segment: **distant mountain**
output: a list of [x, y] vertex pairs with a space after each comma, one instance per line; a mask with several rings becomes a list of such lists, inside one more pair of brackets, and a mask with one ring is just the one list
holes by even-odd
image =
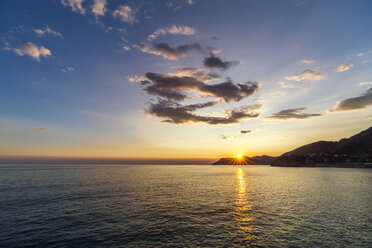
[[368, 168], [372, 168], [372, 127], [371, 127], [349, 138], [345, 138], [338, 141], [320, 141], [299, 147], [299, 148], [283, 154], [271, 163], [272, 166], [295, 167], [347, 167]]
[[251, 157], [247, 156], [243, 156], [240, 158], [223, 158], [212, 164], [215, 165], [242, 165], [269, 165], [278, 157], [274, 157], [263, 155], [261, 156], [257, 156]]

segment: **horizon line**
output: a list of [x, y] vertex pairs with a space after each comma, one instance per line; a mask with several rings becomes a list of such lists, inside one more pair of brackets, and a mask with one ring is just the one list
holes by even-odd
[[12, 156], [0, 155], [0, 164], [65, 164], [63, 163], [72, 164], [138, 164], [136, 165], [145, 164], [155, 164], [159, 165], [161, 164], [168, 165], [175, 164], [179, 165], [194, 164], [210, 164], [218, 159], [215, 158], [134, 158], [96, 157], [90, 157], [50, 156]]

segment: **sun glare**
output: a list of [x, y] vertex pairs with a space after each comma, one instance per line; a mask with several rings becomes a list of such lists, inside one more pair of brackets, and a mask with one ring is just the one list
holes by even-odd
[[240, 159], [242, 156], [242, 154], [237, 154], [237, 158]]

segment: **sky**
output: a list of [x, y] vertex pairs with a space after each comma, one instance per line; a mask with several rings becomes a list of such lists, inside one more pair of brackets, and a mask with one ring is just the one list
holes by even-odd
[[214, 1], [190, 0], [160, 1], [70, 0], [8, 1], [0, 1], [0, 156], [88, 157], [145, 159], [154, 158], [215, 158], [235, 155], [239, 153], [250, 155], [278, 155], [302, 145], [320, 140], [338, 140], [352, 135], [372, 126], [372, 2], [367, 0], [352, 1], [266, 0], [218, 0]]

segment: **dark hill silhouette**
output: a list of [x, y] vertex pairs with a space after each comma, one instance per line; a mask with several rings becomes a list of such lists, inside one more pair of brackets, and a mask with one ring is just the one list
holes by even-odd
[[274, 157], [263, 155], [261, 156], [257, 156], [251, 157], [247, 156], [243, 156], [240, 158], [233, 158], [231, 157], [227, 158], [223, 158], [212, 164], [215, 165], [269, 165], [278, 157]]
[[372, 168], [372, 127], [371, 127], [349, 138], [345, 138], [338, 141], [320, 141], [305, 145], [289, 152], [283, 154], [273, 161], [272, 166], [297, 167], [315, 167], [319, 166], [326, 167], [349, 167], [368, 168]]

